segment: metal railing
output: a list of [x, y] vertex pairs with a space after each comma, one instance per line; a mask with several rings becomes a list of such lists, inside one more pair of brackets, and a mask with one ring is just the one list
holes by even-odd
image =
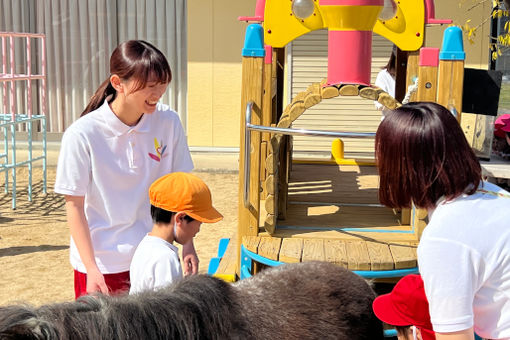
[[244, 151], [245, 155], [244, 170], [244, 186], [243, 201], [246, 208], [250, 208], [249, 196], [248, 198], [250, 186], [249, 188], [251, 154], [250, 156], [251, 146], [251, 131], [266, 132], [276, 134], [289, 135], [310, 136], [325, 137], [370, 138], [376, 137], [374, 132], [344, 132], [321, 130], [316, 130], [298, 129], [271, 127], [251, 124], [251, 118], [254, 102], [249, 100], [246, 107], [245, 126], [245, 141]]

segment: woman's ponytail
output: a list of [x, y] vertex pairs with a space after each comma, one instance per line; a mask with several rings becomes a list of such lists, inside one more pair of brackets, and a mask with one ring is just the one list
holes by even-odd
[[116, 92], [110, 82], [109, 78], [102, 83], [95, 93], [91, 98], [88, 104], [80, 116], [81, 117], [99, 108], [104, 102], [104, 101], [108, 96], [113, 95], [112, 100], [115, 98]]

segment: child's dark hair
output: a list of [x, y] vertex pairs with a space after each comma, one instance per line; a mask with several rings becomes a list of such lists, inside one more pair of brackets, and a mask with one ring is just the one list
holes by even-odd
[[[163, 223], [167, 224], [171, 222], [171, 218], [177, 213], [173, 212], [156, 207], [152, 205], [151, 206], [151, 216], [154, 224], [155, 223]], [[183, 218], [189, 223], [193, 221], [194, 221], [194, 219], [187, 215]]]
[[397, 332], [397, 334], [403, 335], [405, 338], [405, 339], [409, 338], [407, 336], [408, 329], [412, 326], [394, 326]]
[[[126, 80], [134, 77], [137, 83], [133, 92], [142, 89], [146, 86], [148, 80], [152, 76], [156, 82], [163, 83], [170, 83], [172, 76], [171, 70], [167, 60], [163, 53], [150, 43], [142, 40], [129, 40], [118, 45], [113, 52], [110, 58], [110, 75], [118, 75], [121, 79]], [[92, 97], [89, 103], [81, 115], [82, 116], [100, 107], [108, 96], [112, 96], [109, 102], [113, 101], [116, 95], [116, 91], [110, 83], [110, 76], [100, 86]]]

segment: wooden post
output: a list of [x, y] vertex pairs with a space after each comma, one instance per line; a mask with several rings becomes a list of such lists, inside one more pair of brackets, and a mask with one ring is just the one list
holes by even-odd
[[439, 84], [441, 84], [438, 95], [438, 103], [451, 110], [455, 109], [457, 113], [457, 120], [461, 123], [462, 102], [464, 75], [464, 67], [465, 53], [463, 48], [462, 33], [461, 29], [457, 27], [450, 27], [445, 30], [441, 52], [439, 56]]
[[[438, 73], [439, 57], [439, 49], [435, 48], [422, 48], [420, 51], [420, 58], [418, 74], [418, 82], [417, 101], [437, 102]], [[413, 225], [418, 241], [426, 225], [427, 210], [417, 208], [413, 210], [414, 214], [413, 219]]]
[[[419, 67], [419, 50], [417, 51], [412, 51], [407, 53], [407, 67], [405, 75], [406, 75], [406, 81], [404, 97], [407, 93], [409, 86], [413, 85], [415, 81], [418, 77]], [[403, 208], [401, 214], [401, 223], [404, 225], [411, 225], [411, 209], [407, 208]], [[416, 101], [417, 95], [415, 91], [410, 97], [409, 102]], [[399, 62], [399, 58], [400, 54], [397, 54], [397, 62]], [[396, 99], [399, 99], [397, 95], [396, 93]]]
[[[259, 226], [260, 204], [260, 156], [261, 133], [246, 131], [246, 110], [248, 102], [253, 102], [252, 117], [251, 124], [261, 125], [262, 119], [263, 77], [264, 63], [263, 30], [261, 24], [252, 24], [247, 27], [243, 51], [242, 66], [242, 80], [240, 132], [239, 173], [239, 196], [237, 248], [237, 274], [239, 274], [240, 266], [240, 247], [244, 236], [257, 236]], [[245, 147], [245, 133], [251, 133], [249, 174], [249, 187], [248, 198], [249, 206], [245, 208], [244, 201], [245, 190], [244, 181], [248, 175], [244, 171], [244, 166], [247, 156], [244, 151]]]
[[[271, 46], [265, 46], [266, 54], [264, 61], [263, 93], [262, 116], [262, 125], [269, 126], [272, 124], [273, 108], [273, 80], [274, 66], [275, 62], [273, 56], [273, 52]], [[270, 133], [262, 133], [261, 150], [260, 177], [260, 182], [263, 184], [266, 178], [265, 164], [270, 136]], [[261, 199], [265, 199], [267, 197], [267, 193], [263, 185], [263, 190]]]
[[455, 109], [457, 113], [457, 119], [460, 123], [461, 117], [464, 74], [464, 60], [440, 60], [439, 65], [439, 84], [441, 84], [438, 93], [438, 103], [450, 110]]
[[420, 51], [420, 55], [418, 75], [418, 81], [417, 100], [420, 101], [432, 102], [436, 102], [437, 94], [437, 86], [438, 64], [439, 49], [435, 48], [422, 48]]
[[[408, 52], [407, 64], [406, 81], [406, 90], [405, 88], [406, 94], [409, 87], [409, 86], [413, 85], [416, 78], [417, 79], [418, 78], [419, 60], [419, 51], [411, 51], [413, 52]], [[414, 92], [411, 96], [409, 101], [412, 102], [412, 101], [416, 101], [416, 92]]]

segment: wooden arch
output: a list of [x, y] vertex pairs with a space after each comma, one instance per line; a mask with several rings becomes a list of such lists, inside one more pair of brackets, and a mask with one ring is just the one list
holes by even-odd
[[[308, 87], [305, 91], [298, 93], [292, 101], [285, 109], [277, 125], [280, 128], [289, 128], [296, 119], [309, 108], [319, 103], [324, 99], [334, 98], [340, 96], [358, 96], [370, 100], [377, 101], [389, 109], [394, 109], [402, 105], [399, 102], [380, 88], [370, 86], [346, 84], [325, 86], [326, 80], [324, 80], [320, 83], [314, 83]], [[286, 147], [282, 147], [286, 142], [286, 138], [281, 135], [273, 135], [270, 140], [268, 154], [265, 162], [267, 175], [264, 184], [267, 195], [265, 202], [266, 218], [264, 222], [264, 227], [267, 232], [272, 235], [276, 228], [276, 224], [278, 217], [285, 214], [282, 210], [286, 209], [287, 184], [291, 166], [290, 151]]]

